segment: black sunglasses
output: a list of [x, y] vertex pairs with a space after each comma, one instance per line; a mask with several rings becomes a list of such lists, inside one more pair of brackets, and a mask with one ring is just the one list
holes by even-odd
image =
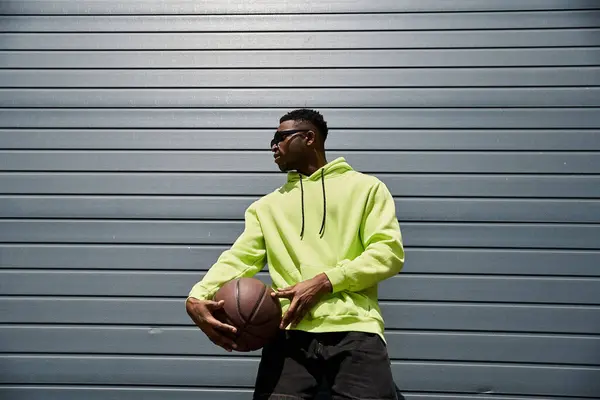
[[294, 130], [276, 131], [270, 145], [271, 148], [275, 145], [280, 143], [281, 141], [285, 140], [285, 138], [296, 133], [303, 132], [307, 132], [310, 130], [308, 129], [292, 129]]

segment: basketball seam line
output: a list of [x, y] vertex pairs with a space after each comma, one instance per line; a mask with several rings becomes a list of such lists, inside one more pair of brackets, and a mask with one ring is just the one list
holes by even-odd
[[[237, 305], [236, 309], [239, 319], [243, 322], [243, 326], [242, 329], [245, 328], [245, 327], [248, 323], [241, 313], [241, 306], [240, 302], [239, 289], [240, 282], [239, 280], [236, 282], [234, 295], [236, 300]], [[239, 333], [238, 331], [238, 335], [239, 337]]]
[[266, 290], [266, 284], [262, 289], [261, 295], [259, 299], [255, 304], [248, 320], [246, 323], [246, 325], [250, 323], [256, 315], [257, 312], [260, 307], [264, 301]]

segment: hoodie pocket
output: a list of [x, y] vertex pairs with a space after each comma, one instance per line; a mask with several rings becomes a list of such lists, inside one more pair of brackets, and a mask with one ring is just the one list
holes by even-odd
[[368, 317], [370, 309], [370, 300], [366, 295], [355, 292], [342, 291], [337, 293], [324, 296], [319, 303], [310, 310], [310, 317], [314, 319], [329, 317], [336, 317], [351, 316]]
[[[365, 293], [359, 292], [342, 291], [340, 292], [326, 295], [321, 298], [318, 304], [311, 309], [308, 314], [309, 318], [316, 319], [327, 317], [355, 316], [368, 317], [371, 309], [371, 300]], [[300, 266], [300, 271], [302, 276], [302, 280], [307, 280], [312, 278], [335, 267], [329, 267], [306, 265], [304, 264]]]

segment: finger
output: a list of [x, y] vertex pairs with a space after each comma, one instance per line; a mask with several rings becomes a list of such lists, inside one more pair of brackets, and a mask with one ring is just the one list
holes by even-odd
[[224, 300], [221, 300], [217, 302], [213, 301], [208, 301], [206, 304], [207, 308], [212, 311], [212, 310], [216, 310], [224, 307]]
[[292, 285], [287, 287], [274, 290], [271, 294], [272, 296], [277, 297], [281, 297], [280, 295], [283, 293], [292, 293], [294, 290], [296, 285]]
[[272, 293], [272, 296], [278, 298], [286, 298], [290, 299], [291, 298], [295, 295], [295, 291], [293, 289], [291, 290], [283, 290], [284, 289]]
[[297, 299], [294, 299], [282, 319], [282, 321], [279, 328], [283, 329], [288, 326], [291, 320], [293, 320], [298, 306], [298, 302]]
[[227, 351], [232, 351], [224, 346], [222, 344], [217, 333], [212, 328], [208, 327], [204, 327], [203, 330], [206, 335], [212, 343], [220, 347], [224, 347]]
[[206, 321], [211, 325], [213, 329], [219, 330], [223, 332], [234, 334], [238, 333], [237, 332], [237, 329], [233, 326], [222, 322], [213, 317], [210, 318]]
[[308, 309], [308, 308], [305, 304], [301, 304], [296, 310], [294, 317], [294, 318], [291, 323], [292, 327], [294, 327], [298, 325], [302, 320]]
[[230, 338], [220, 333], [211, 327], [209, 327], [205, 332], [211, 341], [218, 346], [223, 347], [226, 351], [230, 352], [237, 347], [234, 341]]

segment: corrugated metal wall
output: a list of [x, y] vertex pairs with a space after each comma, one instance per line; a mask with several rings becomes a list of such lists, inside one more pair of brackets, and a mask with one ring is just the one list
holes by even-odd
[[402, 275], [382, 284], [381, 297], [395, 376], [408, 399], [581, 399], [600, 395], [600, 1], [534, 0], [239, 1], [3, 0], [0, 4], [0, 339], [0, 398], [13, 400], [189, 399], [241, 400], [249, 397], [258, 358], [220, 352], [189, 322], [182, 301], [201, 274], [241, 232], [244, 207], [282, 183], [285, 176], [275, 172], [267, 147], [280, 115], [293, 108], [305, 106], [320, 108], [331, 126], [329, 159], [343, 154], [355, 168], [382, 178], [394, 194], [407, 248], [407, 263]]

